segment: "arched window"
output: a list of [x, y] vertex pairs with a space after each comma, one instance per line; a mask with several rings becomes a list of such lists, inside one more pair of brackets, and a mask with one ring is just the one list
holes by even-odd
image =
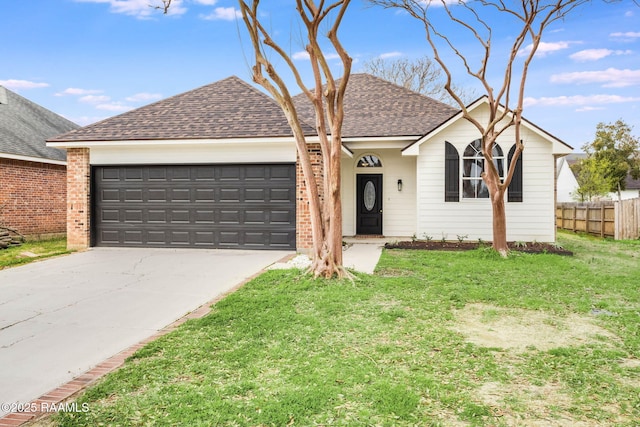
[[382, 167], [382, 164], [380, 160], [377, 156], [373, 155], [366, 155], [364, 156], [363, 156], [358, 160], [357, 167], [362, 168], [367, 168]]
[[[485, 160], [482, 153], [482, 141], [478, 139], [467, 146], [463, 154], [463, 167], [462, 184], [463, 190], [462, 192], [463, 198], [489, 198], [488, 188], [482, 179], [481, 175], [484, 170]], [[504, 180], [504, 155], [500, 146], [496, 143], [493, 148], [493, 153], [494, 164], [498, 171], [500, 178]]]

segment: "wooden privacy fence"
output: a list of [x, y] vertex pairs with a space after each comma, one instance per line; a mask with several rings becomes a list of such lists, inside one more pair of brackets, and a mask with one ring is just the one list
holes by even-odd
[[640, 198], [626, 200], [580, 203], [558, 203], [556, 209], [556, 226], [562, 229], [583, 232], [602, 237], [611, 237], [617, 240], [640, 238]]

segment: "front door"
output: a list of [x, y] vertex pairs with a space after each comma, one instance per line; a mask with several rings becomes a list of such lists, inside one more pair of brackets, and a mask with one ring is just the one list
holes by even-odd
[[356, 234], [361, 235], [382, 235], [382, 174], [363, 174], [357, 176], [357, 217]]

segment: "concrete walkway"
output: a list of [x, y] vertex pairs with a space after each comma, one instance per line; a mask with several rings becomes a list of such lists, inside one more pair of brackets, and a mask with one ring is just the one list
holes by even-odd
[[345, 267], [353, 269], [357, 271], [369, 274], [373, 274], [373, 273], [381, 255], [384, 243], [372, 242], [374, 243], [352, 243], [343, 253], [343, 263]]
[[227, 292], [266, 267], [293, 253], [281, 251], [262, 251], [95, 248], [91, 250], [0, 271], [0, 401], [3, 405], [0, 417], [8, 412], [10, 403], [26, 403], [69, 381], [117, 353], [137, 343], [202, 305]]
[[[385, 242], [379, 239], [367, 242], [361, 242], [349, 243], [343, 253], [343, 263], [345, 267], [361, 272], [369, 274], [373, 273], [378, 262]], [[300, 255], [286, 262], [276, 263], [268, 268], [272, 269], [306, 268], [310, 263], [308, 257], [304, 255]]]

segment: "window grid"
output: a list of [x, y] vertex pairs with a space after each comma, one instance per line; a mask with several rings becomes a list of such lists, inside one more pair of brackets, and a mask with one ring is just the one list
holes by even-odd
[[[478, 139], [468, 145], [463, 154], [462, 188], [462, 197], [466, 199], [470, 199], [489, 198], [489, 192], [487, 187], [481, 176], [484, 169], [484, 164], [485, 160], [482, 153], [482, 141]], [[493, 151], [494, 164], [499, 173], [501, 180], [503, 180], [505, 172], [504, 167], [504, 155], [500, 146], [495, 143]]]

